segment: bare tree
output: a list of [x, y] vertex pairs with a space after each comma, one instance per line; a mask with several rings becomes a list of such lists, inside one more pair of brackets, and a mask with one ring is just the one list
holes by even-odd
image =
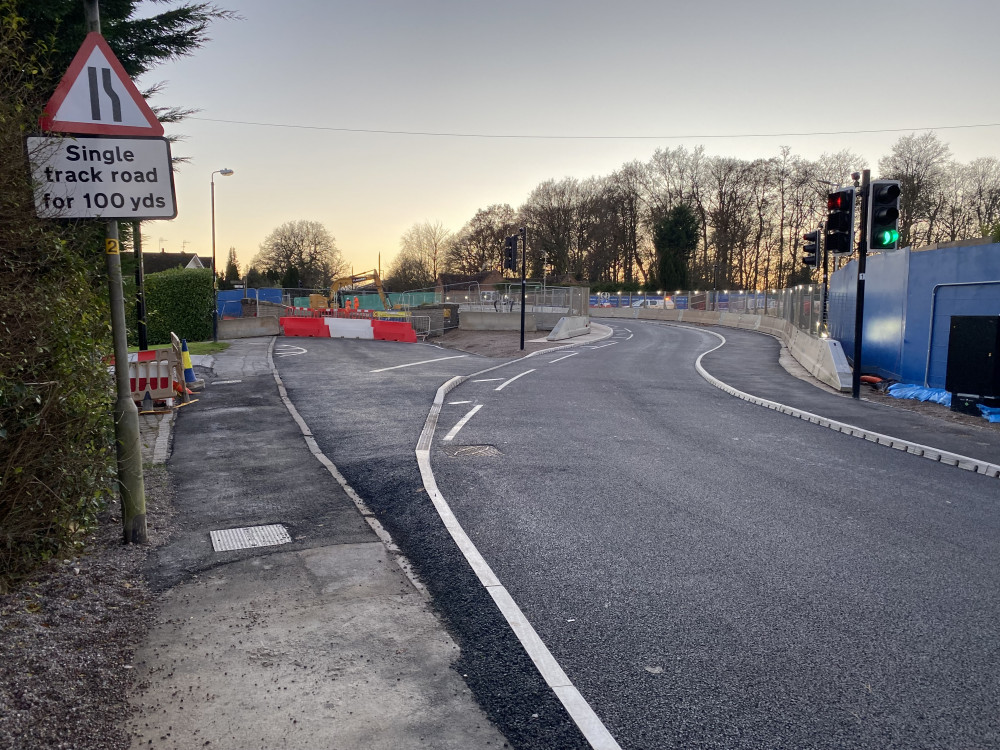
[[421, 259], [432, 278], [436, 279], [443, 265], [445, 245], [451, 234], [440, 222], [426, 222], [414, 224], [401, 238], [401, 251], [405, 252]]
[[900, 214], [899, 226], [900, 236], [900, 246], [904, 247], [927, 243], [932, 235], [942, 206], [939, 193], [950, 159], [950, 149], [932, 132], [901, 137], [895, 144], [890, 154], [879, 160], [879, 176], [883, 179], [893, 179], [901, 181]]
[[472, 275], [487, 270], [501, 271], [503, 265], [502, 250], [504, 239], [517, 231], [516, 215], [512, 207], [506, 204], [496, 204], [480, 210], [474, 216], [456, 235], [448, 246], [445, 257], [445, 267], [450, 272]]
[[261, 245], [251, 264], [263, 272], [273, 272], [280, 276], [294, 269], [297, 273], [300, 285], [305, 288], [320, 288], [328, 286], [332, 279], [342, 274], [348, 267], [335, 243], [334, 238], [322, 224], [314, 221], [299, 220], [287, 222], [271, 232]]
[[535, 188], [519, 210], [519, 215], [529, 234], [528, 259], [531, 276], [542, 276], [544, 263], [556, 274], [565, 273], [569, 266], [569, 258], [574, 238], [573, 234], [580, 200], [579, 182], [573, 178], [567, 178], [558, 182], [551, 180], [544, 182]]
[[988, 235], [991, 229], [1000, 219], [1000, 160], [993, 157], [982, 157], [971, 162], [966, 166], [967, 190], [966, 198], [975, 217], [976, 231], [982, 236]]

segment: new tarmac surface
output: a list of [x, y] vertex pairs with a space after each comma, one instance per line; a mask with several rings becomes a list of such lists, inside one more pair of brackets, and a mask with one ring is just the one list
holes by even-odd
[[[163, 595], [159, 621], [136, 659], [141, 681], [149, 685], [137, 703], [133, 747], [447, 748], [502, 747], [508, 739], [517, 747], [587, 747], [537, 681], [526, 687], [537, 708], [510, 718], [476, 703], [463, 668], [474, 661], [476, 648], [517, 649], [515, 639], [490, 634], [499, 641], [478, 644], [461, 635], [461, 649], [424, 588], [407, 577], [394, 550], [375, 534], [368, 513], [319, 460], [283, 399], [272, 366], [275, 347], [294, 347], [296, 339], [235, 340], [224, 354], [200, 362], [208, 384], [198, 403], [179, 410], [168, 467], [176, 495], [177, 529], [170, 543], [155, 552], [148, 573]], [[935, 418], [833, 395], [791, 376], [778, 365], [779, 343], [770, 337], [718, 327], [728, 343], [702, 360], [709, 373], [742, 391], [866, 429], [1000, 463], [1000, 441], [996, 429], [947, 424]], [[286, 545], [215, 553], [210, 531], [282, 523], [293, 541]], [[536, 734], [521, 725], [534, 716], [557, 726]], [[480, 359], [477, 368], [461, 363], [466, 373], [496, 363]], [[504, 627], [491, 621], [489, 631]]]

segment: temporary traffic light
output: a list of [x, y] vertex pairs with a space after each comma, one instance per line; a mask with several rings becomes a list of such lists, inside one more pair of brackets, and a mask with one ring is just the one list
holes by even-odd
[[901, 191], [900, 182], [895, 180], [877, 180], [871, 182], [870, 187], [868, 214], [869, 240], [868, 246], [870, 251], [887, 250], [898, 249], [899, 237], [898, 224], [900, 195]]
[[814, 268], [818, 268], [819, 264], [821, 231], [818, 229], [811, 232], [804, 234], [803, 237], [806, 241], [802, 249], [806, 253], [802, 258], [803, 263]]
[[504, 270], [517, 271], [517, 243], [518, 237], [515, 235], [506, 238], [504, 248], [504, 266]]
[[836, 256], [853, 253], [854, 226], [855, 188], [851, 187], [828, 193], [828, 212], [826, 241], [828, 250]]

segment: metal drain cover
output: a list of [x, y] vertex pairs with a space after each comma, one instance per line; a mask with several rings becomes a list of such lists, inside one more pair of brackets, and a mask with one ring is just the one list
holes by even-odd
[[281, 524], [237, 528], [214, 531], [209, 532], [215, 552], [273, 546], [288, 543], [292, 541], [287, 529]]
[[501, 456], [502, 454], [495, 446], [489, 445], [466, 445], [458, 446], [450, 445], [442, 448], [447, 455], [454, 457], [492, 457]]

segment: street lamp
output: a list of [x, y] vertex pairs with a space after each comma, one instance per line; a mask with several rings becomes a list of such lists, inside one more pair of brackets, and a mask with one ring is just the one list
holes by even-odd
[[212, 249], [213, 303], [213, 341], [218, 343], [218, 314], [217, 291], [216, 258], [215, 215], [215, 196], [214, 175], [219, 174], [223, 176], [230, 176], [234, 173], [232, 169], [225, 168], [211, 172], [211, 215]]

